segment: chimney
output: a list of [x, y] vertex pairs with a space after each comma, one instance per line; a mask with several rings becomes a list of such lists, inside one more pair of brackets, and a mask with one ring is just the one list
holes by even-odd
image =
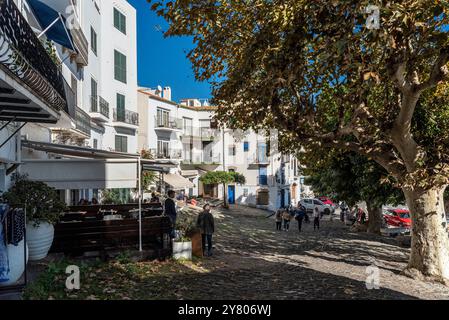
[[171, 89], [170, 87], [164, 87], [163, 92], [163, 98], [167, 100], [170, 100], [170, 102], [172, 98]]

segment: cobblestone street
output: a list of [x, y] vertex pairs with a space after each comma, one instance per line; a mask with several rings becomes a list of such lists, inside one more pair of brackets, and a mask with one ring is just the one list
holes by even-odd
[[[217, 220], [218, 233], [215, 238], [216, 249], [213, 257], [202, 260], [201, 265], [202, 272], [188, 272], [171, 277], [165, 286], [166, 290], [175, 290], [177, 298], [214, 299], [418, 299], [449, 299], [449, 289], [439, 284], [430, 284], [410, 279], [399, 274], [407, 263], [408, 249], [399, 247], [393, 239], [361, 233], [351, 233], [339, 220], [329, 221], [327, 217], [322, 221], [321, 231], [314, 232], [312, 224], [305, 224], [300, 235], [297, 230], [297, 223], [293, 220], [289, 232], [275, 231], [273, 217], [266, 218], [267, 212], [245, 207], [238, 207], [222, 213]], [[366, 269], [374, 260], [380, 269], [380, 290], [367, 290], [365, 280], [367, 276]]]

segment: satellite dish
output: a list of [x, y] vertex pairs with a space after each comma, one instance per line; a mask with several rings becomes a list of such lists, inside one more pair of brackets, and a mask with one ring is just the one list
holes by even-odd
[[158, 92], [162, 92], [163, 89], [162, 88], [160, 85], [158, 85], [157, 90]]

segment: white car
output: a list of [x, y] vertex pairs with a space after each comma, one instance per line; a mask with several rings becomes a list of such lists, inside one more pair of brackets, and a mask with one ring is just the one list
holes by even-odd
[[313, 212], [313, 211], [317, 206], [320, 213], [330, 215], [328, 214], [333, 214], [335, 210], [335, 208], [330, 205], [324, 204], [321, 200], [317, 199], [303, 199], [301, 200], [300, 201], [300, 205], [304, 206], [306, 208], [307, 212]]

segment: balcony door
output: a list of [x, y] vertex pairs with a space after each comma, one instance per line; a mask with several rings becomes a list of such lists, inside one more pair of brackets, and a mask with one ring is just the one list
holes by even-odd
[[163, 127], [168, 128], [169, 126], [169, 124], [170, 112], [166, 110], [162, 109], [157, 109], [157, 126], [159, 127]]
[[120, 94], [117, 93], [117, 100], [116, 104], [117, 108], [117, 121], [119, 121], [124, 122], [126, 117], [126, 111], [125, 113], [126, 107], [126, 100], [124, 95]]
[[158, 158], [166, 159], [170, 158], [170, 153], [169, 142], [167, 141], [158, 140], [158, 146], [157, 150]]
[[98, 85], [96, 81], [92, 78], [91, 79], [91, 112], [98, 112]]
[[189, 118], [183, 118], [183, 130], [185, 135], [189, 136], [193, 136], [193, 120]]

